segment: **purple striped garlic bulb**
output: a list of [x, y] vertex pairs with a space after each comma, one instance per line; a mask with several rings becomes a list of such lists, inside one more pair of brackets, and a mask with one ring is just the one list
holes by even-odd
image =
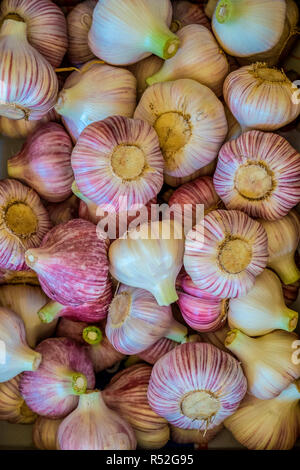
[[163, 356], [176, 347], [178, 344], [177, 342], [165, 337], [164, 337], [155, 342], [155, 343], [148, 348], [144, 350], [138, 354], [139, 358], [148, 363], [153, 365], [158, 360]]
[[103, 399], [101, 392], [96, 390], [89, 390], [88, 392], [80, 396], [77, 408], [63, 420], [59, 427], [57, 435], [57, 442], [60, 450], [134, 450], [137, 444], [134, 433], [130, 425], [120, 416], [115, 412], [107, 407]]
[[220, 151], [216, 171], [214, 177], [214, 183], [216, 191], [223, 201], [228, 209], [235, 209], [242, 210], [251, 216], [271, 220], [282, 218], [300, 201], [300, 154], [282, 137], [272, 133], [265, 133], [258, 131], [251, 131], [243, 134], [237, 139], [224, 144]]
[[36, 372], [27, 372], [22, 375], [20, 386], [21, 393], [30, 409], [34, 411], [39, 415], [49, 417], [53, 419], [61, 418], [67, 415], [78, 406], [79, 395], [83, 394], [86, 390], [94, 387], [95, 383], [95, 377], [92, 363], [84, 347], [69, 338], [51, 338], [43, 341], [37, 346], [36, 351], [42, 355], [42, 362]]
[[185, 244], [184, 265], [186, 271], [190, 276], [195, 285], [207, 293], [223, 299], [245, 295], [252, 287], [256, 278], [266, 266], [268, 257], [268, 250], [267, 235], [262, 225], [242, 212], [235, 211], [216, 210], [205, 216], [203, 225], [197, 225], [188, 233]]
[[207, 165], [215, 159], [227, 133], [227, 123], [223, 105], [209, 88], [193, 80], [187, 79], [178, 80], [154, 84], [145, 91], [134, 113], [134, 118], [144, 120], [154, 127], [158, 135], [160, 145], [165, 161], [165, 180], [168, 184], [168, 177], [177, 178], [188, 177]]
[[28, 269], [25, 260], [25, 253], [27, 249], [38, 247], [52, 226], [49, 216], [38, 195], [34, 190], [13, 179], [5, 179], [0, 181], [0, 218], [2, 230], [0, 236], [0, 265], [1, 269], [22, 271]]
[[163, 172], [164, 162], [155, 130], [145, 121], [135, 120], [120, 116], [113, 116], [99, 122], [89, 125], [81, 134], [73, 151], [71, 160], [77, 186], [82, 194], [90, 200], [108, 212], [114, 211], [119, 212], [123, 201], [127, 197], [127, 211], [136, 209], [144, 205], [157, 195], [163, 184]]
[[159, 306], [153, 295], [148, 291], [123, 285], [121, 285], [109, 308], [106, 327], [106, 334], [109, 340], [116, 350], [122, 353], [131, 355], [140, 353], [154, 344], [161, 338], [166, 337], [178, 342], [184, 341], [187, 334], [187, 328], [173, 319], [171, 306]]
[[153, 367], [148, 392], [149, 404], [156, 413], [163, 417], [174, 426], [184, 429], [210, 430], [220, 424], [237, 409], [246, 392], [247, 382], [240, 365], [236, 359], [213, 346], [205, 343], [187, 343], [179, 346], [161, 358]]
[[34, 423], [37, 418], [37, 416], [27, 405], [19, 390], [20, 376], [19, 375], [6, 382], [0, 384], [0, 421], [8, 421], [9, 423], [20, 424], [30, 424]]
[[80, 3], [73, 8], [67, 16], [68, 38], [68, 56], [72, 64], [77, 65], [83, 64], [95, 58], [95, 56], [90, 49], [88, 42], [88, 35], [92, 22], [94, 9], [97, 3], [97, 0], [87, 0]]

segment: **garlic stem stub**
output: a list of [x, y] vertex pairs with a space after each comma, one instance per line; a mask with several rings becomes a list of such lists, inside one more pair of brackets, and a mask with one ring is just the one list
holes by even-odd
[[242, 210], [251, 216], [271, 220], [279, 219], [285, 216], [300, 200], [299, 180], [300, 176], [300, 155], [284, 138], [272, 133], [265, 133], [258, 131], [251, 131], [243, 134], [237, 139], [224, 144], [220, 151], [216, 171], [214, 177], [214, 183], [216, 191], [228, 209], [235, 209]]
[[268, 257], [268, 248], [266, 232], [260, 223], [253, 220], [241, 211], [234, 211], [216, 210], [211, 212], [204, 217], [204, 228], [200, 225], [196, 225], [187, 235], [185, 243], [184, 266], [196, 286], [210, 294], [223, 299], [245, 295], [253, 286], [255, 279], [263, 270], [266, 266]]
[[6, 382], [0, 384], [0, 420], [8, 421], [9, 423], [18, 424], [33, 424], [37, 418], [37, 416], [34, 412], [30, 410], [20, 393], [19, 388], [20, 379], [20, 375], [19, 375]]
[[88, 33], [92, 24], [93, 12], [98, 0], [87, 0], [80, 3], [73, 8], [67, 16], [68, 38], [68, 54], [71, 64], [80, 65], [85, 63], [95, 58], [95, 57], [88, 45]]
[[171, 32], [169, 28], [172, 18], [172, 6], [170, 0], [135, 0], [131, 3], [126, 0], [104, 0], [98, 3], [94, 9], [92, 26], [89, 32], [89, 45], [93, 53], [98, 57], [108, 63], [115, 65], [129, 65], [145, 58], [153, 53], [163, 59], [169, 59], [175, 55], [180, 45], [180, 41], [176, 35]]
[[244, 297], [229, 300], [228, 321], [230, 328], [237, 328], [249, 336], [259, 336], [267, 334], [274, 330], [281, 329], [290, 332], [294, 331], [298, 322], [298, 313], [285, 306], [280, 279], [271, 270], [265, 269], [255, 280], [254, 286]]
[[153, 410], [173, 425], [185, 429], [196, 429], [200, 431], [209, 430], [220, 424], [238, 408], [240, 402], [246, 393], [247, 383], [241, 367], [237, 360], [213, 346], [205, 343], [187, 343], [179, 346], [161, 358], [153, 367], [148, 392], [149, 403]]
[[63, 419], [51, 419], [40, 416], [39, 415], [33, 427], [33, 431], [32, 436], [33, 442], [36, 448], [42, 450], [57, 450], [57, 432], [60, 425]]
[[[178, 80], [154, 84], [145, 91], [134, 113], [134, 118], [144, 120], [154, 127], [158, 135], [161, 149], [165, 162], [165, 179], [168, 184], [168, 177], [176, 178], [187, 177], [209, 164], [215, 159], [227, 133], [227, 122], [222, 104], [208, 87], [190, 79], [180, 79]], [[195, 174], [195, 178], [200, 175]]]
[[277, 396], [295, 380], [300, 377], [300, 364], [298, 360], [294, 360], [293, 355], [295, 349], [293, 344], [299, 340], [296, 334], [278, 330], [256, 338], [251, 338], [237, 329], [234, 329], [229, 331], [225, 340], [225, 346], [241, 361], [248, 384], [248, 392], [262, 400], [268, 400]]

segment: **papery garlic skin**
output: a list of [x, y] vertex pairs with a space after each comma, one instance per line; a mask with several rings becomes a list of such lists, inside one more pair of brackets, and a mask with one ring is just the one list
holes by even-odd
[[112, 243], [109, 250], [110, 272], [114, 278], [126, 285], [134, 287], [138, 287], [150, 291], [155, 298], [158, 304], [162, 306], [167, 306], [176, 301], [178, 297], [175, 288], [175, 284], [176, 278], [182, 266], [182, 262], [184, 246], [184, 241], [182, 238], [182, 229], [172, 221], [164, 220], [162, 222], [154, 221], [149, 224], [142, 224], [138, 231], [132, 230], [130, 232]]
[[28, 284], [34, 286], [39, 286], [39, 282], [37, 276], [35, 272], [31, 270], [21, 271], [8, 270], [2, 269], [0, 267], [0, 285], [6, 284], [13, 285], [26, 285]]
[[26, 334], [23, 320], [16, 314], [13, 311], [3, 307], [0, 307], [0, 339], [4, 347], [5, 360], [0, 365], [0, 383], [8, 381], [24, 371], [36, 371], [40, 365], [42, 358], [40, 353], [29, 348], [26, 341]]
[[155, 84], [145, 91], [134, 113], [134, 118], [148, 121], [154, 128], [158, 134], [160, 145], [165, 161], [165, 176], [182, 177], [189, 176], [210, 163], [215, 159], [227, 133], [227, 123], [223, 106], [212, 91], [194, 80], [186, 79], [182, 79], [173, 81]]
[[218, 45], [212, 33], [203, 25], [198, 25], [192, 24], [184, 27], [176, 33], [179, 38], [181, 43], [179, 50], [174, 57], [165, 61], [161, 69], [156, 73], [147, 79], [147, 84], [152, 85], [155, 83], [181, 79], [192, 79], [208, 87], [219, 97], [222, 93], [224, 80], [229, 71], [229, 65], [225, 55]]
[[0, 115], [9, 118], [18, 120], [24, 118], [31, 120], [38, 120], [48, 113], [55, 103], [58, 91], [58, 83], [56, 75], [52, 67], [41, 54], [28, 43], [26, 36], [26, 23], [9, 19], [2, 24], [0, 31], [0, 53], [1, 57], [0, 76]]
[[297, 99], [297, 89], [281, 70], [273, 68], [268, 68], [266, 64], [262, 63], [256, 63], [254, 64], [242, 67], [230, 73], [225, 80], [223, 90], [224, 98], [232, 113], [244, 130], [251, 129], [270, 131], [276, 130], [288, 124], [293, 121], [299, 116], [300, 110], [300, 103]]
[[225, 340], [225, 346], [241, 361], [248, 384], [248, 392], [262, 400], [268, 400], [278, 395], [294, 381], [300, 377], [300, 364], [293, 360], [293, 343], [299, 339], [296, 334], [278, 330], [272, 332], [266, 335], [255, 338], [249, 337], [236, 328], [229, 331]]
[[136, 440], [131, 426], [120, 416], [105, 405], [101, 392], [97, 391], [90, 391], [80, 397], [78, 407], [60, 424], [57, 437], [58, 445], [61, 450], [134, 450], [136, 447]]
[[261, 224], [239, 211], [230, 211], [219, 210], [211, 212], [204, 217], [203, 224], [196, 225], [187, 235], [185, 243], [184, 266], [186, 271], [198, 287], [210, 294], [223, 299], [245, 295], [253, 286], [255, 279], [266, 267], [268, 255], [267, 235]]
[[[172, 31], [176, 32], [183, 27], [190, 24], [200, 24], [205, 26], [209, 29], [211, 29], [211, 25], [209, 20], [203, 10], [201, 5], [196, 5], [188, 1], [177, 0], [172, 2], [173, 12], [173, 16]], [[177, 27], [175, 30], [174, 26], [174, 22]]]
[[136, 104], [136, 80], [132, 73], [127, 70], [102, 64], [87, 63], [82, 68], [80, 73], [75, 71], [67, 79], [62, 90], [59, 95], [55, 108], [58, 113], [63, 117], [63, 121], [72, 138], [75, 142], [85, 127], [94, 122], [102, 120], [113, 115], [120, 115], [128, 117], [132, 117]]
[[47, 123], [39, 128], [29, 137], [19, 153], [10, 158], [7, 164], [8, 174], [10, 178], [18, 179], [29, 186], [36, 190], [39, 195], [44, 199], [50, 202], [61, 202], [71, 195], [71, 188], [74, 178], [71, 163], [71, 153], [73, 148], [71, 140], [69, 136], [62, 126], [56, 123]]
[[[126, 197], [128, 206], [124, 209], [130, 210], [145, 204], [157, 195], [163, 184], [163, 173], [164, 161], [159, 146], [159, 142], [155, 131], [147, 122], [120, 116], [113, 116], [102, 121], [89, 125], [81, 134], [73, 151], [71, 160], [76, 183], [81, 193], [90, 200], [110, 213], [114, 208], [117, 213], [121, 210], [120, 206]], [[108, 204], [110, 209], [105, 209]]]
[[217, 162], [217, 158], [215, 158], [212, 162], [193, 173], [187, 176], [183, 177], [175, 177], [165, 174], [164, 179], [166, 184], [170, 186], [175, 188], [195, 180], [196, 179], [203, 176], [213, 176], [216, 166]]
[[195, 443], [195, 449], [205, 448], [210, 441], [214, 439], [219, 432], [224, 428], [222, 423], [217, 426], [206, 431], [201, 431], [197, 429], [182, 429], [178, 427], [171, 426], [171, 433], [172, 441], [181, 444], [186, 444]]
[[271, 220], [282, 218], [300, 201], [300, 189], [299, 185], [300, 171], [300, 155], [284, 138], [275, 134], [256, 131], [251, 131], [243, 134], [237, 139], [224, 144], [220, 151], [216, 171], [214, 177], [214, 184], [216, 191], [223, 201], [228, 209], [235, 209], [242, 210], [251, 216]]
[[4, 0], [1, 2], [0, 15], [1, 22], [7, 16], [16, 14], [22, 21], [26, 23], [28, 39], [30, 43], [39, 53], [43, 55], [50, 64], [54, 67], [58, 67], [61, 63], [64, 56], [67, 50], [67, 34], [66, 21], [61, 9], [54, 5], [52, 1], [46, 0], [12, 0]]
[[153, 410], [165, 418], [173, 425], [185, 429], [208, 430], [218, 425], [238, 408], [240, 402], [246, 393], [247, 383], [240, 364], [233, 357], [206, 343], [187, 343], [179, 346], [161, 358], [153, 367], [148, 392], [149, 403]]
[[8, 421], [8, 422], [16, 424], [31, 424], [35, 422], [37, 415], [29, 409], [20, 393], [19, 389], [20, 375], [19, 375], [6, 382], [0, 384], [0, 420]]
[[260, 220], [268, 236], [268, 249], [269, 253], [268, 266], [276, 272], [285, 284], [291, 284], [299, 280], [300, 276], [300, 272], [295, 262], [295, 252], [298, 246], [300, 238], [300, 221], [298, 213], [296, 211], [292, 211], [280, 220], [272, 221]]
[[0, 237], [0, 268], [8, 270], [16, 270], [21, 271], [27, 269], [25, 261], [25, 251], [30, 248], [34, 248], [40, 245], [43, 238], [51, 228], [51, 223], [46, 210], [36, 192], [16, 180], [10, 179], [5, 179], [0, 181], [0, 218], [2, 230]]
[[154, 55], [152, 55], [132, 65], [128, 66], [128, 69], [132, 72], [135, 77], [137, 81], [137, 96], [139, 100], [148, 86], [146, 79], [154, 74], [160, 70], [164, 62], [165, 61]]
[[51, 419], [39, 416], [36, 421], [33, 427], [33, 432], [32, 436], [33, 442], [36, 448], [42, 450], [58, 450], [56, 442], [57, 440], [57, 432], [60, 425], [63, 419]]
[[79, 217], [79, 206], [80, 200], [74, 195], [64, 201], [60, 203], [51, 203], [47, 205], [47, 210], [49, 214], [51, 222], [55, 226], [64, 223]]
[[238, 57], [250, 56], [257, 53], [268, 51], [278, 42], [283, 31], [286, 11], [286, 2], [283, 0], [254, 0], [250, 1], [244, 0], [225, 0], [218, 3], [214, 12], [212, 20], [212, 27], [215, 35], [218, 41], [227, 53], [233, 56]]
[[51, 419], [61, 418], [68, 415], [78, 404], [78, 396], [83, 393], [88, 388], [93, 388], [95, 384], [95, 377], [91, 361], [84, 347], [69, 338], [51, 338], [45, 340], [38, 345], [36, 350], [42, 354], [43, 360], [37, 372], [35, 373], [27, 372], [22, 375], [20, 386], [21, 393], [29, 407], [41, 416], [51, 417]]
[[298, 380], [291, 384], [277, 396], [268, 400], [262, 400], [248, 394], [245, 397], [239, 408], [233, 415], [226, 419], [225, 424], [226, 428], [230, 430], [236, 440], [249, 449], [258, 450], [287, 450], [292, 449], [299, 435], [300, 409], [299, 405], [300, 393], [300, 384]]
[[3, 116], [0, 116], [0, 133], [5, 136], [11, 138], [26, 138], [38, 128], [45, 123], [52, 121], [58, 121], [58, 115], [54, 110], [50, 110], [41, 120], [29, 121], [24, 118], [17, 120], [7, 118]]
[[259, 336], [267, 334], [274, 330], [279, 329], [285, 330], [290, 332], [296, 329], [298, 318], [298, 313], [286, 307], [283, 296], [281, 283], [276, 274], [266, 268], [255, 280], [254, 286], [244, 297], [229, 300], [228, 321], [230, 328], [237, 328], [249, 336]]
[[93, 15], [93, 21], [92, 26], [89, 32], [89, 45], [93, 53], [98, 57], [108, 63], [115, 65], [126, 65], [131, 64], [143, 59], [152, 53], [164, 59], [167, 59], [175, 55], [180, 44], [178, 37], [169, 30], [172, 17], [172, 8], [170, 0], [134, 0], [130, 2], [126, 0], [104, 0], [96, 5]]
[[88, 33], [92, 24], [93, 12], [98, 0], [86, 0], [73, 8], [67, 17], [68, 35], [68, 56], [72, 64], [78, 65], [83, 64], [95, 58], [95, 56], [90, 49], [88, 43]]

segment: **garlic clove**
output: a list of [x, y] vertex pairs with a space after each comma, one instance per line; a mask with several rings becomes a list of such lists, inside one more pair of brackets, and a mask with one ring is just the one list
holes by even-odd
[[86, 0], [74, 7], [67, 16], [68, 36], [68, 56], [72, 64], [77, 65], [83, 64], [95, 58], [95, 56], [90, 49], [88, 43], [88, 33], [92, 24], [93, 12], [97, 2], [96, 0]]
[[58, 429], [63, 419], [50, 419], [40, 416], [39, 416], [36, 421], [33, 427], [33, 442], [36, 448], [42, 450], [57, 450], [57, 445], [56, 445]]
[[31, 424], [35, 422], [37, 416], [34, 412], [30, 410], [20, 393], [19, 388], [20, 379], [20, 375], [19, 375], [6, 382], [0, 384], [0, 420], [8, 421], [8, 422], [16, 424]]

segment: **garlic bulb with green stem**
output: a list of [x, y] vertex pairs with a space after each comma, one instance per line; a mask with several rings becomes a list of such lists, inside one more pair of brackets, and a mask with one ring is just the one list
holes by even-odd
[[299, 404], [300, 396], [300, 379], [291, 384], [277, 396], [271, 399], [266, 400], [262, 400], [248, 394], [246, 395], [239, 408], [234, 414], [225, 420], [225, 426], [232, 433], [236, 440], [249, 449], [258, 450], [287, 450], [292, 449], [300, 432], [300, 408]]
[[38, 416], [38, 417], [34, 424], [32, 436], [33, 442], [36, 448], [42, 450], [57, 450], [57, 435], [58, 429], [63, 419], [52, 419], [46, 418], [42, 416]]
[[7, 421], [11, 423], [18, 424], [31, 424], [35, 422], [37, 416], [34, 412], [30, 410], [21, 394], [19, 390], [20, 377], [19, 375], [6, 382], [0, 383], [0, 421], [2, 420]]
[[300, 361], [293, 361], [293, 343], [299, 339], [297, 335], [293, 333], [289, 333], [285, 331], [277, 330], [260, 337], [254, 338], [248, 336], [239, 330], [234, 329], [229, 331], [225, 340], [225, 346], [241, 361], [248, 384], [248, 391], [254, 396], [263, 400], [268, 400], [275, 397], [291, 384], [292, 382], [300, 377]]
[[139, 100], [148, 86], [146, 79], [154, 74], [160, 70], [164, 62], [165, 61], [154, 55], [152, 55], [132, 65], [128, 66], [128, 69], [132, 72], [135, 77], [137, 81], [137, 96]]
[[90, 49], [88, 43], [88, 34], [92, 24], [93, 12], [98, 0], [87, 0], [80, 3], [73, 8], [67, 16], [68, 38], [68, 56], [72, 64], [78, 65], [83, 64], [95, 58], [95, 56]]
[[108, 63], [115, 65], [126, 65], [137, 62], [152, 54], [152, 53], [164, 59], [167, 59], [175, 55], [181, 42], [176, 35], [172, 33], [168, 27], [171, 23], [172, 17], [172, 8], [170, 0], [134, 0], [130, 2], [126, 0], [103, 0], [97, 4], [94, 10], [92, 26], [89, 32], [89, 45], [93, 53], [98, 57]]
[[300, 237], [300, 222], [299, 215], [296, 211], [292, 211], [281, 219], [274, 221], [270, 221], [262, 220], [260, 221], [265, 229], [268, 237], [268, 247], [269, 253], [268, 266], [276, 272], [285, 284], [292, 284], [300, 279], [300, 272], [295, 261], [295, 252], [299, 243]]
[[228, 314], [228, 323], [231, 328], [237, 328], [249, 336], [259, 336], [267, 334], [276, 329], [281, 329], [290, 332], [295, 330], [298, 320], [298, 313], [285, 306], [280, 279], [270, 269], [265, 269], [255, 280], [254, 285], [247, 295], [234, 299], [230, 299]]

